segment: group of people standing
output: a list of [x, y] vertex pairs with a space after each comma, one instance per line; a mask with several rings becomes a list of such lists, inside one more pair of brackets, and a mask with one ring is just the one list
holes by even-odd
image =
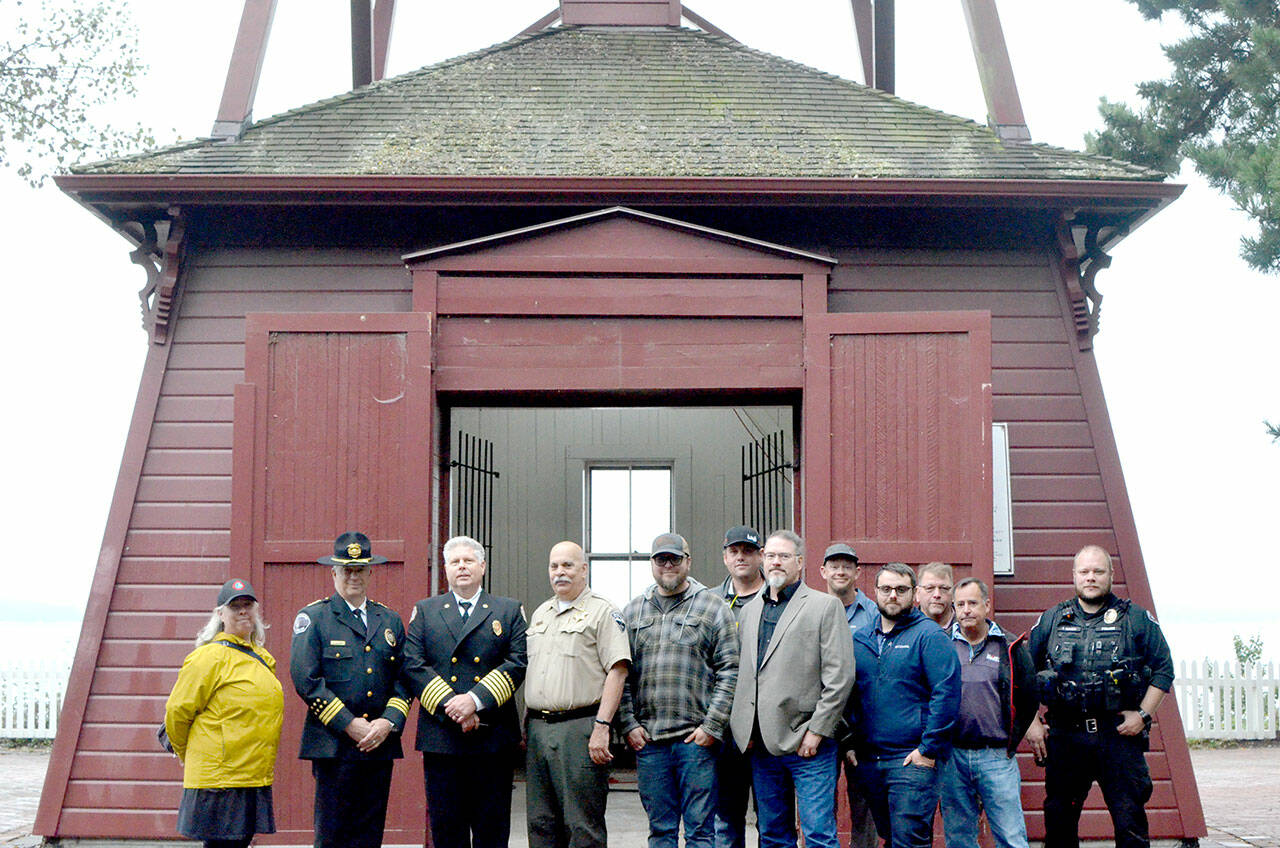
[[[605, 810], [614, 731], [635, 754], [638, 789], [649, 823], [649, 848], [693, 848], [744, 848], [749, 800], [753, 797], [761, 848], [795, 848], [798, 822], [807, 847], [837, 848], [835, 791], [844, 764], [855, 846], [929, 846], [939, 804], [948, 847], [976, 848], [979, 817], [984, 811], [998, 845], [1027, 845], [1015, 751], [1024, 738], [1046, 770], [1046, 846], [1076, 846], [1081, 805], [1095, 779], [1101, 786], [1122, 848], [1148, 844], [1144, 806], [1152, 790], [1143, 755], [1151, 716], [1172, 684], [1172, 660], [1151, 614], [1111, 593], [1112, 564], [1105, 549], [1087, 545], [1073, 560], [1074, 597], [1046, 612], [1026, 636], [1013, 636], [991, 620], [991, 587], [973, 576], [955, 582], [949, 565], [887, 563], [875, 573], [873, 599], [860, 591], [858, 554], [843, 542], [827, 547], [821, 567], [826, 593], [804, 582], [805, 541], [786, 529], [763, 538], [752, 528], [738, 525], [723, 536], [725, 581], [714, 589], [692, 578], [688, 540], [669, 532], [652, 541], [653, 584], [619, 611], [588, 587], [589, 567], [582, 546], [565, 540], [551, 549], [547, 569], [553, 595], [527, 618], [517, 601], [484, 592], [485, 550], [476, 540], [456, 536], [442, 547], [448, 591], [417, 602], [406, 629], [397, 613], [368, 599], [370, 567], [380, 562], [361, 533], [344, 534], [321, 562], [333, 566], [335, 593], [304, 608], [294, 620], [289, 672], [308, 710], [300, 754], [314, 765], [316, 846], [380, 846], [391, 774], [412, 699], [420, 701], [416, 745], [421, 752], [432, 841], [439, 848], [488, 848], [509, 843], [512, 779], [524, 738], [530, 848], [590, 848], [607, 845]], [[231, 580], [167, 703], [166, 728], [185, 769], [179, 830], [213, 846], [246, 846], [256, 832], [273, 832], [270, 787], [283, 701], [251, 586]], [[526, 709], [523, 732], [514, 699], [522, 685]]]

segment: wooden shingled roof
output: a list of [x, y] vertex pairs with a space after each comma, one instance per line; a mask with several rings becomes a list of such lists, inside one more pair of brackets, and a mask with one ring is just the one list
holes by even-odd
[[1002, 144], [989, 128], [745, 46], [734, 40], [690, 29], [563, 26], [524, 36], [257, 122], [233, 142], [202, 140], [126, 158], [77, 167], [75, 174], [540, 176], [553, 177], [760, 177], [943, 180], [1056, 180], [1161, 181], [1162, 174], [1117, 160], [1036, 144]]

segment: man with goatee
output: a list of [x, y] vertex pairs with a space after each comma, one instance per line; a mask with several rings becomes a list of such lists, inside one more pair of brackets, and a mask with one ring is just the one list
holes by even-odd
[[835, 733], [854, 677], [853, 649], [842, 604], [834, 597], [809, 587], [804, 580], [804, 542], [796, 533], [779, 529], [766, 538], [763, 557], [768, 589], [745, 606], [739, 627], [741, 648], [738, 683], [729, 722], [736, 744], [750, 756], [762, 848], [785, 848], [796, 845], [795, 818], [797, 811], [807, 848], [837, 848], [835, 793], [839, 762]]
[[857, 677], [847, 714], [855, 739], [856, 777], [869, 800], [877, 831], [890, 848], [927, 848], [931, 845], [934, 813], [939, 803], [939, 763], [951, 754], [951, 734], [961, 703], [961, 669], [948, 635], [911, 603], [916, 577], [905, 563], [888, 563], [877, 572], [875, 587], [880, 619], [876, 627], [858, 629], [853, 637]]

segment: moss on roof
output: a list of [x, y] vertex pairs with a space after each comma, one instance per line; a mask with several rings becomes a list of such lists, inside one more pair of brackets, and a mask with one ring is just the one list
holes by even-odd
[[627, 177], [759, 177], [1090, 180], [1160, 180], [1162, 174], [1112, 159], [1037, 144], [1005, 145], [986, 127], [739, 44], [733, 40], [683, 28], [559, 27], [519, 38], [254, 123], [236, 142], [204, 140], [74, 169], [83, 174], [546, 176]]

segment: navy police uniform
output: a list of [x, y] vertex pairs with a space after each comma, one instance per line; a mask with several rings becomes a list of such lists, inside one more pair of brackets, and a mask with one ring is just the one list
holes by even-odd
[[[521, 735], [513, 695], [523, 682], [527, 666], [526, 625], [519, 601], [482, 592], [473, 597], [474, 605], [465, 623], [452, 591], [417, 602], [411, 616], [405, 651], [404, 676], [420, 702], [416, 747], [423, 752], [425, 786], [433, 844], [438, 848], [504, 848], [508, 844], [513, 770]], [[445, 705], [456, 695], [469, 693], [479, 700], [479, 727], [466, 733], [445, 712]]]
[[1150, 845], [1144, 806], [1153, 790], [1144, 754], [1148, 747], [1148, 731], [1132, 737], [1118, 734], [1121, 710], [1138, 710], [1149, 685], [1168, 692], [1175, 676], [1169, 647], [1155, 618], [1136, 604], [1109, 594], [1097, 614], [1087, 614], [1074, 597], [1043, 613], [1029, 634], [1029, 648], [1036, 667], [1040, 701], [1047, 705], [1049, 730], [1045, 806], [1046, 848], [1078, 848], [1078, 826], [1083, 802], [1096, 779], [1113, 820], [1117, 848], [1133, 848]]
[[[378, 848], [382, 842], [393, 761], [403, 757], [401, 739], [412, 697], [401, 676], [406, 632], [399, 614], [381, 604], [366, 599], [367, 629], [339, 593], [310, 603], [297, 614], [293, 626], [290, 667], [294, 687], [308, 708], [298, 757], [311, 761], [316, 783], [314, 822], [316, 848]], [[380, 746], [365, 754], [344, 731], [357, 716], [372, 721], [382, 717], [391, 723], [393, 730]], [[348, 551], [350, 559], [323, 558], [319, 562], [361, 565], [385, 562], [385, 558], [370, 556], [368, 538], [360, 534], [344, 534], [335, 546], [335, 556]]]

